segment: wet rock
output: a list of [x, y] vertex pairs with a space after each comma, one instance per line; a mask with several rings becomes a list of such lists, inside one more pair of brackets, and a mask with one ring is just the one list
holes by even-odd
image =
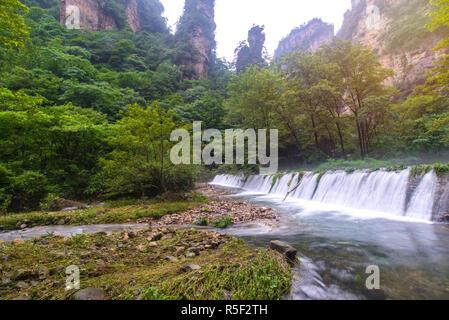
[[270, 249], [274, 250], [282, 254], [290, 263], [294, 263], [296, 259], [297, 250], [295, 248], [288, 244], [284, 242], [278, 240], [274, 240], [270, 242]]
[[354, 281], [354, 276], [350, 274], [347, 270], [341, 269], [331, 269], [330, 272], [331, 276], [337, 280], [338, 281], [345, 283], [350, 283]]
[[171, 262], [177, 262], [178, 260], [176, 257], [172, 256], [167, 256], [165, 259]]
[[83, 301], [88, 300], [104, 300], [105, 298], [105, 294], [104, 290], [97, 288], [86, 288], [76, 292], [69, 297], [70, 300], [79, 300]]

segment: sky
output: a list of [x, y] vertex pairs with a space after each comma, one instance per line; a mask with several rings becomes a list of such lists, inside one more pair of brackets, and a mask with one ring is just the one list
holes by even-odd
[[[344, 14], [351, 6], [351, 0], [314, 0], [310, 1], [304, 0], [216, 0], [215, 12], [217, 51], [217, 56], [231, 62], [234, 58], [234, 51], [240, 41], [246, 40], [248, 31], [253, 24], [264, 25], [265, 27], [266, 40], [265, 45], [270, 56], [272, 56], [280, 40], [289, 34], [291, 30], [304, 24], [314, 18], [321, 18], [323, 21], [334, 24], [336, 33], [339, 29], [343, 21]], [[165, 8], [164, 16], [168, 19], [168, 23], [174, 31], [175, 25], [182, 13], [184, 4], [184, 0], [160, 0], [163, 4]]]

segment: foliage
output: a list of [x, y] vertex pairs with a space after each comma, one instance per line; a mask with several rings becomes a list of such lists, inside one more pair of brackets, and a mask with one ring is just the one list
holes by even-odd
[[232, 222], [232, 218], [228, 216], [229, 217], [223, 217], [215, 220], [210, 223], [216, 228], [224, 229], [228, 227]]
[[158, 103], [154, 104], [146, 109], [141, 108], [136, 105], [130, 106], [128, 111], [122, 117], [112, 128], [111, 134], [107, 140], [110, 146], [114, 149], [103, 162], [103, 167], [108, 178], [106, 184], [108, 194], [112, 196], [138, 196], [142, 197], [155, 195], [169, 190], [174, 191], [187, 190], [193, 186], [195, 169], [189, 166], [176, 166], [171, 163], [169, 156], [171, 147], [174, 143], [170, 141], [170, 135], [173, 130], [179, 127], [173, 120], [174, 114], [161, 108]]
[[208, 218], [203, 217], [199, 219], [193, 223], [194, 225], [201, 226], [207, 226], [209, 223], [207, 219]]
[[0, 0], [0, 47], [13, 48], [19, 48], [24, 46], [24, 43], [28, 37], [28, 29], [24, 22], [22, 14], [27, 12], [28, 8], [19, 1], [17, 0]]

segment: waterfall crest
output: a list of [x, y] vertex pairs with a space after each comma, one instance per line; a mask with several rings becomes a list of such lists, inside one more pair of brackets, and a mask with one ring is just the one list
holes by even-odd
[[[247, 178], [243, 176], [221, 175], [216, 176], [211, 184], [226, 186], [279, 197], [285, 197], [290, 191], [289, 198], [306, 200], [351, 208], [382, 212], [389, 215], [409, 217], [416, 219], [431, 221], [434, 204], [434, 200], [438, 182], [437, 176], [433, 171], [428, 173], [422, 178], [415, 190], [410, 190], [410, 169], [400, 171], [394, 171], [380, 170], [372, 172], [367, 170], [361, 170], [350, 173], [343, 171], [328, 172], [323, 175], [316, 174], [311, 172], [299, 173], [289, 173], [282, 176], [271, 176], [255, 175]], [[408, 192], [413, 192], [408, 204], [406, 201]]]

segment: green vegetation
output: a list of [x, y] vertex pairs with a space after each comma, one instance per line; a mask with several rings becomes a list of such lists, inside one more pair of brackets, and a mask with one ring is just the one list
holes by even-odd
[[208, 218], [203, 217], [199, 219], [193, 223], [194, 225], [201, 226], [208, 226], [209, 224], [208, 220], [206, 219]]
[[30, 226], [40, 226], [52, 224], [79, 225], [124, 223], [138, 220], [139, 219], [159, 219], [165, 215], [182, 212], [186, 211], [197, 206], [204, 202], [186, 201], [181, 201], [171, 202], [166, 200], [162, 201], [150, 200], [146, 201], [139, 200], [135, 201], [124, 201], [108, 203], [103, 206], [95, 206], [85, 209], [55, 212], [36, 212], [17, 214], [9, 214], [0, 216], [0, 225], [6, 230], [12, 230], [17, 229], [23, 224]]
[[[65, 268], [74, 264], [79, 265], [82, 287], [104, 288], [106, 299], [116, 300], [131, 299], [145, 300], [164, 299], [213, 300], [224, 299], [224, 290], [234, 299], [257, 300], [277, 300], [282, 298], [290, 289], [291, 268], [281, 255], [271, 250], [255, 250], [248, 247], [243, 241], [232, 237], [209, 232], [201, 232], [193, 230], [155, 230], [132, 232], [132, 238], [124, 233], [109, 236], [103, 233], [65, 238], [48, 235], [44, 238], [19, 244], [4, 243], [0, 244], [2, 253], [12, 258], [2, 264], [4, 274], [10, 274], [11, 283], [0, 287], [0, 294], [3, 299], [12, 299], [19, 296], [27, 296], [35, 300], [58, 300], [68, 298], [74, 291], [65, 291]], [[200, 254], [187, 257], [190, 246], [204, 242], [211, 244], [202, 250]], [[158, 246], [149, 246], [148, 237], [156, 233], [172, 236], [165, 237], [157, 242]], [[179, 246], [187, 249], [185, 253], [176, 253]], [[187, 266], [196, 264], [200, 269], [192, 269]], [[166, 260], [166, 256], [172, 256], [178, 259]], [[16, 286], [21, 280], [26, 286]], [[16, 277], [19, 272], [22, 276], [20, 281]]]
[[210, 223], [216, 228], [224, 229], [228, 227], [232, 222], [232, 218], [228, 216], [229, 217], [223, 217], [215, 220]]

